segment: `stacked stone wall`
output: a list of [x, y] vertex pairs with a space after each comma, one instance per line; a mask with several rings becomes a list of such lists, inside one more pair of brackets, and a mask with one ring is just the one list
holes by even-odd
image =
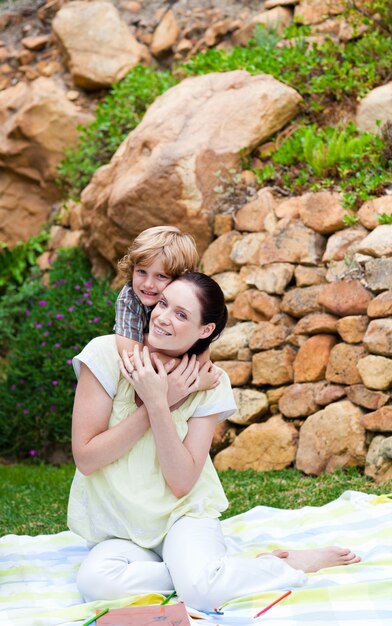
[[365, 473], [379, 481], [392, 477], [392, 225], [380, 225], [376, 215], [392, 212], [392, 197], [388, 196], [367, 202], [359, 209], [359, 223], [347, 228], [343, 220], [344, 212], [338, 194], [327, 192], [310, 193], [288, 199], [276, 198], [270, 189], [261, 189], [252, 200], [232, 214], [221, 214], [215, 217], [215, 238], [202, 257], [202, 269], [221, 285], [229, 311], [229, 326], [212, 347], [212, 358], [230, 377], [238, 405], [237, 413], [217, 429], [213, 444], [214, 463], [218, 469], [276, 469], [294, 465], [306, 473], [315, 475], [347, 466], [365, 467]]

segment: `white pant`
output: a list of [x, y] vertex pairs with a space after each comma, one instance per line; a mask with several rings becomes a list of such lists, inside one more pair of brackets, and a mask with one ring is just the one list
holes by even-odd
[[77, 580], [79, 590], [86, 601], [115, 599], [131, 595], [155, 592], [167, 595], [175, 589], [180, 599], [187, 605], [200, 610], [211, 610], [234, 598], [266, 591], [303, 585], [307, 577], [302, 571], [293, 569], [282, 560], [271, 555], [256, 558], [237, 555], [228, 556], [219, 520], [183, 517], [171, 527], [162, 543], [153, 549], [141, 548], [129, 540], [119, 539], [106, 540], [94, 546], [80, 568]]

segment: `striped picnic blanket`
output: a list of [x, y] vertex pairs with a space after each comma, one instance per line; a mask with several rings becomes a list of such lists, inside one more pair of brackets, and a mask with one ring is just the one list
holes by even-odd
[[[259, 618], [253, 621], [254, 614], [283, 594], [283, 590], [244, 597], [230, 602], [222, 608], [224, 616], [203, 620], [190, 620], [202, 626], [221, 624], [244, 626], [248, 624], [278, 626], [308, 625], [313, 626], [372, 626], [392, 623], [392, 497], [370, 495], [347, 490], [341, 497], [322, 507], [306, 507], [294, 510], [284, 510], [261, 506], [222, 522], [230, 554], [245, 553], [251, 555], [278, 548], [310, 548], [334, 545], [349, 547], [363, 558], [363, 562], [347, 567], [330, 568], [309, 576], [308, 582]], [[82, 603], [75, 584], [76, 571], [87, 552], [85, 542], [69, 531], [54, 535], [28, 536], [8, 535], [0, 539], [0, 626], [80, 626], [99, 609], [162, 602], [161, 595], [135, 596], [112, 602]]]

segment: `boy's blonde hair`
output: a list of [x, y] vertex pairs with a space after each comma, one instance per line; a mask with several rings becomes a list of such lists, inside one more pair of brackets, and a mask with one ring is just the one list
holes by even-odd
[[129, 248], [126, 255], [118, 262], [118, 267], [126, 276], [128, 281], [132, 279], [133, 271], [135, 265], [149, 266], [158, 256], [162, 257], [165, 272], [170, 276], [176, 277], [188, 271], [195, 271], [198, 261], [198, 255], [194, 238], [190, 234], [182, 233], [177, 227], [171, 226], [159, 226], [149, 228], [145, 230], [137, 236]]

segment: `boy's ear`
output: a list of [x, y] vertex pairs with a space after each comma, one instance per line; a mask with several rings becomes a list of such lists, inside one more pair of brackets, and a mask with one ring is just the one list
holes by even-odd
[[200, 338], [206, 338], [211, 335], [214, 330], [215, 330], [216, 324], [214, 323], [211, 323], [204, 325], [201, 332]]

